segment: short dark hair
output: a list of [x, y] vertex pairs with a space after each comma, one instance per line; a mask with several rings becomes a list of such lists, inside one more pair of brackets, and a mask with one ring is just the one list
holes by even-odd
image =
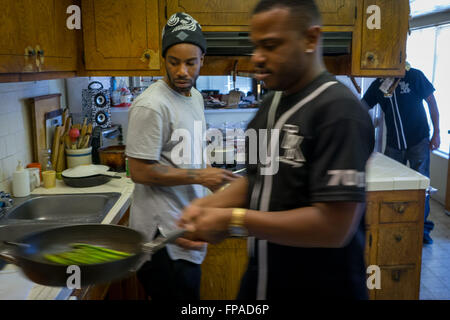
[[314, 0], [261, 0], [255, 7], [253, 10], [253, 15], [264, 12], [269, 11], [276, 8], [287, 8], [290, 10], [291, 16], [302, 32], [312, 25], [321, 25], [321, 16], [318, 8]]

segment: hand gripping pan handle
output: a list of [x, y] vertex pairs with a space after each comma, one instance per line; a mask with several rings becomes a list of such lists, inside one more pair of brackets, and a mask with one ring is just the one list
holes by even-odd
[[186, 230], [184, 229], [178, 229], [168, 233], [166, 237], [161, 235], [152, 241], [144, 244], [142, 246], [142, 250], [146, 253], [152, 254], [164, 247], [166, 244], [174, 242], [177, 239], [185, 234]]

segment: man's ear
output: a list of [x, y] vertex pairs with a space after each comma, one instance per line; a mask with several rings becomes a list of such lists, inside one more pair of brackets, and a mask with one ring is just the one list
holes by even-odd
[[321, 27], [322, 26], [316, 25], [308, 28], [305, 33], [305, 40], [306, 44], [305, 48], [305, 52], [310, 53], [316, 52], [319, 48], [320, 45]]
[[203, 53], [200, 59], [200, 63], [201, 67], [203, 67], [205, 54]]

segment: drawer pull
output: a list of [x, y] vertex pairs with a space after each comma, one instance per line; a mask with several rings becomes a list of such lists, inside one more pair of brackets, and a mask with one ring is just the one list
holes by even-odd
[[392, 272], [392, 280], [396, 282], [399, 282], [400, 280], [401, 270], [395, 270], [393, 271]]
[[394, 211], [400, 214], [403, 214], [405, 212], [406, 206], [404, 205], [394, 205]]
[[400, 235], [395, 235], [394, 237], [397, 242], [400, 242], [402, 240], [402, 236]]

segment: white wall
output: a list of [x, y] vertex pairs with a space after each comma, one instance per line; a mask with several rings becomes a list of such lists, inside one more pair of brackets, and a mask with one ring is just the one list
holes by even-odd
[[430, 164], [430, 176], [431, 186], [439, 190], [438, 192], [431, 197], [444, 205], [445, 203], [446, 188], [447, 184], [448, 168], [448, 162], [449, 160], [439, 155], [431, 153]]
[[11, 178], [19, 160], [25, 165], [33, 161], [33, 149], [31, 116], [30, 107], [26, 100], [26, 98], [57, 93], [62, 93], [61, 104], [63, 108], [66, 107], [66, 97], [64, 80], [48, 80], [44, 81], [13, 83], [0, 83], [0, 191], [5, 191], [10, 192], [11, 188]]

